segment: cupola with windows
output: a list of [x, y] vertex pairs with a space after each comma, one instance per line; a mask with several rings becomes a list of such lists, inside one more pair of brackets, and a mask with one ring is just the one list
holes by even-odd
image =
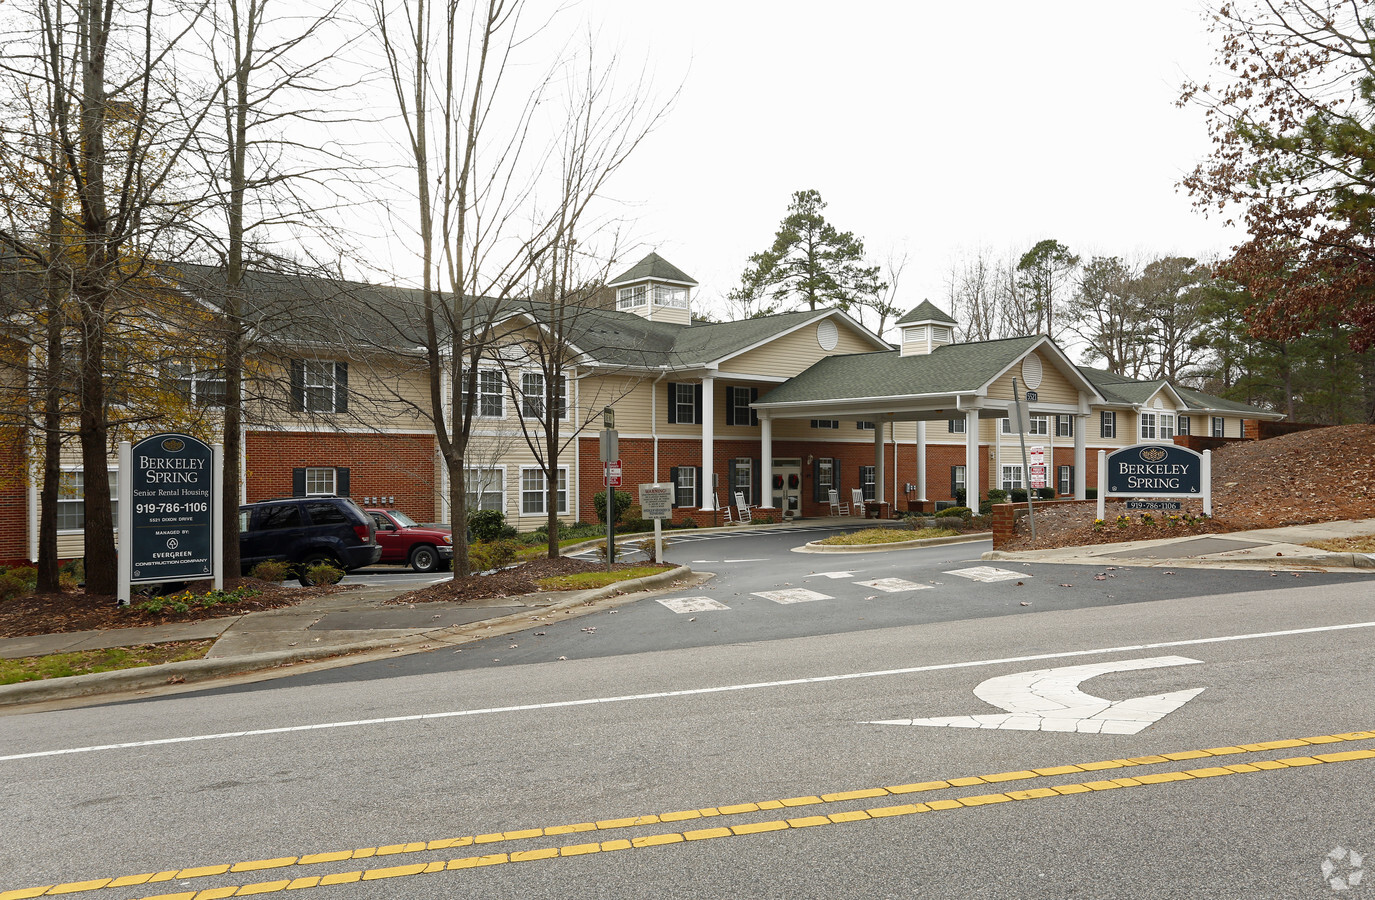
[[615, 292], [614, 308], [620, 311], [634, 314], [653, 321], [687, 325], [690, 321], [690, 292], [697, 282], [656, 253], [651, 252], [628, 271], [609, 282], [607, 286]]
[[900, 356], [931, 354], [939, 347], [953, 343], [956, 320], [926, 299], [921, 304], [898, 320], [897, 325], [901, 331]]

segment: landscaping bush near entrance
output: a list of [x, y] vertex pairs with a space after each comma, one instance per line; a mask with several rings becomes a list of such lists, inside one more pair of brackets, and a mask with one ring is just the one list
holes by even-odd
[[958, 530], [947, 528], [929, 528], [901, 530], [890, 528], [871, 528], [845, 534], [833, 536], [816, 542], [823, 545], [834, 546], [867, 545], [904, 542], [914, 540], [954, 536], [960, 534]]

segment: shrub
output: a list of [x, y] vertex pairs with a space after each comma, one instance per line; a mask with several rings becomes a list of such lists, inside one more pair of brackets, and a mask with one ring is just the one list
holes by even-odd
[[972, 516], [972, 509], [962, 506], [956, 506], [940, 511], [934, 515], [938, 518], [954, 518], [952, 517], [967, 518]]
[[1086, 488], [1086, 499], [1097, 499], [1097, 488]]
[[617, 526], [617, 531], [621, 532], [630, 533], [648, 531], [652, 531], [654, 527], [653, 520], [648, 520], [638, 517], [632, 517], [628, 515]]
[[698, 527], [696, 521], [690, 518], [685, 518], [682, 520], [673, 524], [672, 527], [676, 528], [685, 529], [695, 528]]
[[290, 564], [284, 561], [274, 560], [266, 560], [254, 566], [249, 573], [250, 577], [270, 582], [280, 582], [286, 580], [290, 571]]
[[995, 504], [1008, 502], [1008, 492], [1003, 489], [996, 488], [988, 490], [988, 501]]
[[510, 564], [516, 557], [519, 546], [517, 542], [510, 540], [497, 540], [493, 541], [478, 541], [468, 547], [470, 571], [487, 571], [497, 569]]
[[1028, 496], [1026, 490], [1021, 488], [1013, 488], [1010, 492], [1010, 498], [1012, 503], [1022, 503], [1027, 502]]
[[1045, 487], [1037, 489], [1037, 498], [1043, 500], [1051, 500], [1055, 498], [1056, 492], [1054, 488], [1048, 487]]
[[774, 516], [770, 514], [760, 516], [758, 515], [752, 517], [751, 524], [758, 525], [770, 525], [775, 523]]
[[475, 541], [495, 541], [514, 536], [515, 530], [507, 525], [504, 514], [499, 510], [477, 510], [467, 516], [468, 527]]
[[954, 499], [958, 507], [963, 507], [967, 505], [966, 496], [966, 489], [956, 489]]
[[336, 584], [345, 576], [343, 570], [329, 562], [320, 562], [305, 569], [303, 574], [305, 579], [316, 585], [325, 585]]
[[[632, 503], [634, 499], [628, 492], [614, 491], [614, 509], [615, 521], [620, 522]], [[606, 522], [606, 507], [607, 503], [606, 490], [604, 489], [595, 493], [593, 499], [594, 507], [598, 520], [604, 527]]]
[[36, 568], [25, 566], [18, 566], [11, 568], [0, 570], [0, 599], [11, 600], [32, 594], [36, 590], [37, 574]]

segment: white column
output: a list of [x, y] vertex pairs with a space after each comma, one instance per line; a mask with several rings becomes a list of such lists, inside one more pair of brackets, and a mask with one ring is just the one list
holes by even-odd
[[1074, 427], [1074, 452], [1073, 456], [1074, 474], [1074, 482], [1073, 487], [1075, 500], [1086, 500], [1086, 432], [1088, 417], [1084, 415], [1077, 415], [1073, 417]]
[[874, 421], [875, 476], [875, 499], [881, 502], [885, 499], [886, 491], [885, 486], [886, 482], [884, 444], [884, 435], [886, 428], [886, 423], [882, 421]]
[[772, 419], [766, 416], [760, 416], [761, 438], [761, 492], [761, 508], [772, 508], [772, 490], [773, 474], [772, 461], [773, 457], [772, 444]]
[[702, 509], [715, 509], [715, 490], [713, 486], [714, 424], [714, 401], [715, 397], [714, 378], [707, 377], [702, 380], [702, 484], [700, 488], [702, 493]]
[[916, 481], [918, 500], [923, 502], [927, 500], [927, 472], [926, 421], [916, 421], [916, 428], [917, 477]]
[[987, 487], [982, 481], [980, 475], [979, 442], [979, 419], [977, 409], [965, 412], [966, 442], [966, 505], [977, 513], [980, 501], [987, 491]]

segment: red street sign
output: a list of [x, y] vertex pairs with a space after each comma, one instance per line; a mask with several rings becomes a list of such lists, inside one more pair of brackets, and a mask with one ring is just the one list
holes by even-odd
[[621, 459], [610, 463], [604, 463], [604, 484], [609, 487], [617, 487], [622, 486], [622, 472]]

